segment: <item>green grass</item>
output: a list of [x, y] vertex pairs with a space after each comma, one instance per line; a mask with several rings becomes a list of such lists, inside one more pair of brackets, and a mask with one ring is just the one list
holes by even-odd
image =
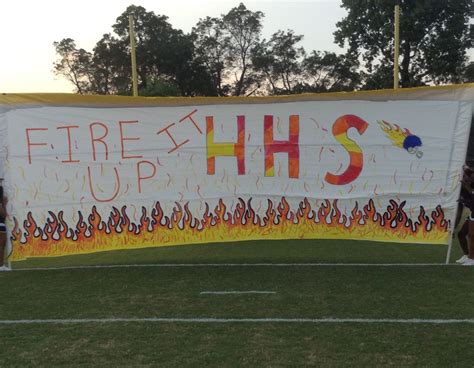
[[[151, 267], [68, 269], [0, 273], [0, 320], [43, 319], [154, 317], [203, 318], [321, 318], [474, 319], [474, 267], [415, 266], [371, 267], [346, 266], [342, 267], [255, 267]], [[474, 325], [384, 324], [233, 323], [223, 324], [139, 322], [135, 323], [18, 325], [0, 325], [0, 366], [89, 366], [112, 367], [120, 366], [213, 367], [283, 367], [292, 366], [345, 367], [473, 367], [474, 355], [469, 347], [474, 331]], [[169, 247], [44, 259], [33, 259], [15, 263], [14, 268], [110, 264], [188, 263], [444, 263], [446, 247], [440, 246], [317, 240], [311, 241], [271, 241]], [[201, 290], [269, 290], [277, 293], [262, 295], [200, 295]], [[460, 253], [455, 243], [453, 259]]]
[[[385, 243], [377, 242], [337, 240], [281, 240], [277, 241], [261, 240], [255, 241], [204, 244], [196, 245], [184, 245], [168, 247], [147, 248], [135, 250], [121, 250], [81, 255], [46, 258], [34, 258], [13, 263], [15, 268], [41, 267], [60, 267], [82, 265], [137, 264], [160, 263], [258, 263], [262, 262], [281, 263], [430, 263], [445, 263], [447, 246], [438, 245]], [[452, 261], [460, 256], [459, 245], [454, 243]]]
[[472, 354], [469, 350], [469, 343], [472, 339], [472, 326], [346, 325], [237, 325], [167, 324], [163, 325], [145, 324], [122, 324], [116, 325], [25, 326], [20, 328], [11, 326], [1, 328], [2, 338], [2, 366], [27, 366], [142, 367], [313, 367], [472, 367]]

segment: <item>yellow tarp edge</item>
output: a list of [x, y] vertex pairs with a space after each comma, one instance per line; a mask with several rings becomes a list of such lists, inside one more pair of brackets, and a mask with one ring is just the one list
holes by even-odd
[[0, 105], [55, 105], [109, 107], [120, 106], [178, 106], [201, 105], [232, 104], [248, 104], [281, 103], [312, 101], [363, 100], [371, 101], [392, 100], [423, 99], [450, 100], [474, 100], [474, 83], [463, 84], [407, 88], [348, 92], [314, 93], [281, 96], [243, 97], [135, 97], [127, 96], [83, 95], [63, 93], [0, 93]]

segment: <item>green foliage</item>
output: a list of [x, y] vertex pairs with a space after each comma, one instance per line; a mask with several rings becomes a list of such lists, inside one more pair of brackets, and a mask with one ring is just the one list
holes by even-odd
[[303, 48], [296, 45], [303, 39], [303, 35], [295, 35], [293, 31], [289, 30], [285, 32], [280, 30], [272, 35], [269, 41], [263, 41], [255, 51], [252, 60], [255, 70], [262, 74], [262, 79], [266, 82], [268, 91], [272, 94], [290, 94], [294, 93], [294, 87], [301, 81], [302, 71], [301, 62], [305, 56], [305, 52]]
[[136, 40], [137, 70], [139, 81], [139, 88], [146, 88], [148, 79], [160, 76], [158, 74], [168, 74], [171, 70], [169, 63], [176, 59], [177, 55], [174, 49], [174, 41], [179, 39], [179, 31], [174, 30], [168, 22], [166, 16], [155, 15], [154, 12], [147, 12], [144, 7], [131, 5], [127, 8], [117, 19], [113, 27], [114, 31], [119, 37], [120, 42], [126, 45], [127, 55], [123, 55], [126, 60], [130, 60], [129, 49], [128, 45], [129, 41], [129, 26], [128, 15], [134, 15], [134, 21]]
[[[194, 46], [190, 35], [184, 35], [182, 31], [174, 29], [168, 22], [166, 16], [157, 15], [153, 12], [147, 12], [144, 7], [131, 5], [117, 19], [113, 27], [115, 34], [106, 34], [97, 43], [92, 54], [76, 48], [73, 40], [66, 39], [54, 44], [58, 55], [60, 59], [55, 65], [56, 74], [64, 76], [74, 84], [79, 93], [117, 94], [130, 94], [131, 88], [131, 69], [128, 20], [128, 15], [134, 15], [136, 38], [137, 70], [138, 74], [139, 89], [150, 93], [155, 90], [162, 94], [165, 90], [157, 88], [156, 84], [148, 88], [148, 81], [166, 80], [178, 89], [180, 95], [184, 96], [209, 93], [209, 83], [203, 83], [208, 77], [207, 72], [194, 57]], [[173, 88], [166, 91], [174, 94]]]
[[109, 34], [104, 34], [101, 40], [99, 40], [93, 50], [93, 71], [90, 83], [92, 92], [100, 94], [124, 94], [131, 89], [131, 82], [129, 76], [131, 72], [131, 61], [127, 54], [127, 44], [121, 41]]
[[230, 53], [230, 37], [224, 30], [223, 19], [207, 17], [200, 20], [192, 30], [192, 35], [196, 49], [196, 55], [202, 62], [211, 77], [211, 83], [216, 95], [221, 96], [229, 95], [231, 86], [228, 81], [230, 72], [229, 69], [233, 59]]
[[259, 46], [262, 28], [263, 13], [259, 11], [253, 12], [246, 8], [241, 2], [238, 6], [233, 8], [227, 13], [218, 18], [207, 17], [199, 20], [192, 33], [196, 48], [196, 53], [203, 62], [212, 78], [212, 84], [217, 95], [222, 96], [230, 95], [237, 96], [253, 94], [259, 87], [258, 78], [252, 64], [252, 57]]
[[[303, 36], [297, 35], [291, 30], [275, 32], [268, 40], [261, 40], [264, 13], [250, 10], [242, 3], [218, 17], [207, 17], [200, 19], [189, 35], [173, 28], [166, 16], [156, 14], [140, 6], [131, 5], [118, 17], [113, 27], [114, 32], [103, 35], [91, 52], [77, 47], [73, 39], [67, 38], [54, 43], [58, 57], [54, 67], [55, 74], [64, 77], [74, 85], [77, 93], [117, 94], [131, 95], [131, 70], [128, 16], [133, 14], [135, 23], [138, 80], [140, 93], [145, 95], [224, 96], [274, 95], [313, 92], [347, 91], [361, 89], [391, 88], [393, 84], [393, 15], [395, 0], [342, 0], [342, 7], [348, 11], [347, 16], [337, 23], [338, 29], [335, 33], [335, 41], [340, 45], [349, 47], [346, 54], [315, 50], [308, 53], [300, 46]], [[401, 21], [400, 78], [402, 88], [430, 84], [455, 83], [474, 81], [474, 67], [467, 63], [466, 51], [471, 42], [469, 22], [470, 0], [401, 0]]]
[[141, 96], [180, 96], [180, 91], [178, 87], [170, 82], [162, 79], [151, 79], [146, 82], [146, 87], [140, 89], [139, 94]]
[[243, 3], [240, 3], [238, 7], [233, 8], [225, 15], [222, 18], [224, 28], [229, 36], [229, 59], [232, 63], [231, 67], [234, 69], [235, 79], [232, 86], [232, 95], [237, 96], [249, 94], [249, 90], [255, 84], [257, 80], [256, 76], [252, 74], [251, 55], [259, 45], [262, 27], [262, 21], [264, 14], [259, 11], [253, 12], [247, 9]]
[[464, 82], [469, 83], [473, 83], [474, 81], [474, 62], [470, 62], [465, 69], [463, 79]]
[[[408, 87], [423, 85], [429, 83], [457, 83], [461, 81], [466, 59], [466, 49], [470, 46], [469, 33], [469, 16], [471, 0], [401, 0], [400, 5], [400, 66], [401, 86]], [[394, 0], [342, 0], [342, 7], [348, 11], [348, 15], [337, 24], [338, 29], [335, 33], [335, 40], [341, 46], [347, 44], [351, 55], [355, 58], [361, 58], [365, 71], [366, 88], [382, 88], [392, 86], [388, 71], [393, 69], [393, 58]]]
[[56, 75], [63, 76], [75, 86], [77, 93], [81, 94], [89, 92], [90, 88], [89, 80], [90, 80], [93, 67], [92, 66], [92, 55], [83, 49], [77, 49], [74, 41], [70, 38], [66, 38], [61, 41], [53, 44], [56, 50], [56, 53], [60, 56], [60, 60], [54, 63], [54, 72]]
[[358, 62], [348, 55], [340, 55], [330, 52], [321, 52], [313, 51], [312, 54], [305, 58], [302, 64], [304, 80], [298, 87], [299, 92], [324, 92], [347, 91], [351, 91], [358, 88], [360, 84], [360, 74], [357, 70]]

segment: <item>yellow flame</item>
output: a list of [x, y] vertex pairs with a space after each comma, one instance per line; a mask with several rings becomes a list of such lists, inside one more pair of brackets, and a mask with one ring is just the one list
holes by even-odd
[[264, 238], [277, 239], [365, 239], [375, 241], [394, 241], [414, 243], [432, 243], [445, 244], [448, 232], [438, 229], [428, 232], [421, 230], [416, 233], [402, 230], [398, 231], [391, 231], [374, 223], [370, 222], [365, 226], [355, 227], [349, 230], [344, 228], [341, 223], [336, 226], [328, 224], [317, 224], [307, 219], [305, 219], [298, 224], [287, 223], [282, 226], [271, 224], [264, 228], [253, 225], [245, 228], [231, 227], [221, 224], [212, 229], [207, 229], [201, 232], [187, 228], [183, 230], [173, 229], [157, 232], [149, 232], [145, 231], [138, 235], [132, 234], [128, 232], [97, 235], [79, 242], [64, 238], [61, 242], [43, 241], [39, 238], [35, 238], [29, 241], [27, 246], [15, 243], [12, 260], [21, 260], [30, 257], [46, 257], [89, 253], [101, 251], [144, 248], [163, 246], [172, 246], [190, 244], [216, 242], [228, 242], [250, 240], [256, 240]]
[[382, 130], [393, 143], [396, 147], [403, 148], [403, 143], [405, 139], [410, 133], [408, 129], [404, 129], [400, 128], [401, 127], [396, 124], [392, 124], [383, 120], [378, 122], [379, 125]]
[[[127, 224], [121, 225], [118, 233], [113, 224], [124, 220], [123, 216], [118, 212], [108, 218], [101, 219], [99, 215], [87, 216], [88, 222], [83, 222], [84, 228], [73, 229], [79, 238], [75, 240], [65, 236], [65, 229], [59, 240], [52, 239], [50, 233], [48, 240], [36, 233], [35, 226], [28, 228], [30, 235], [26, 244], [20, 244], [18, 237], [14, 242], [14, 249], [11, 260], [19, 260], [31, 257], [58, 256], [121, 249], [129, 249], [197, 243], [226, 242], [240, 240], [273, 239], [359, 239], [416, 243], [446, 244], [449, 234], [446, 224], [442, 224], [444, 216], [441, 212], [431, 214], [420, 211], [416, 229], [406, 225], [407, 218], [403, 209], [394, 203], [384, 212], [377, 212], [371, 201], [369, 207], [354, 208], [350, 216], [342, 214], [336, 204], [325, 201], [325, 205], [317, 206], [313, 209], [306, 201], [302, 203], [296, 212], [289, 211], [288, 203], [281, 201], [265, 218], [265, 224], [254, 221], [256, 214], [240, 202], [235, 210], [228, 211], [223, 204], [219, 205], [214, 212], [202, 218], [184, 219], [186, 212], [180, 209], [167, 216], [168, 225], [156, 225], [153, 231], [148, 228], [149, 222], [143, 222], [141, 231], [131, 230]], [[101, 230], [99, 225], [107, 221], [112, 231]], [[43, 231], [53, 231], [50, 226], [43, 227]], [[188, 225], [178, 226], [182, 219]], [[432, 228], [428, 231], [425, 226], [429, 223]], [[84, 232], [86, 227], [90, 230], [89, 235]], [[43, 218], [40, 223], [46, 224], [47, 220]], [[35, 222], [32, 217], [27, 222]], [[68, 235], [72, 229], [67, 229]], [[245, 217], [245, 221], [238, 220]], [[14, 231], [17, 236], [21, 234]], [[156, 220], [161, 223], [161, 218]]]

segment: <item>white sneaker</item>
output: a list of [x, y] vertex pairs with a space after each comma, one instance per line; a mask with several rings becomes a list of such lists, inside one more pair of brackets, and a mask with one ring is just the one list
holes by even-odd
[[6, 265], [0, 267], [0, 272], [3, 271], [11, 271], [11, 268]]
[[466, 266], [474, 266], [474, 259], [470, 258], [469, 258], [461, 265]]
[[468, 259], [470, 258], [466, 255], [463, 255], [463, 256], [454, 262], [462, 264]]

